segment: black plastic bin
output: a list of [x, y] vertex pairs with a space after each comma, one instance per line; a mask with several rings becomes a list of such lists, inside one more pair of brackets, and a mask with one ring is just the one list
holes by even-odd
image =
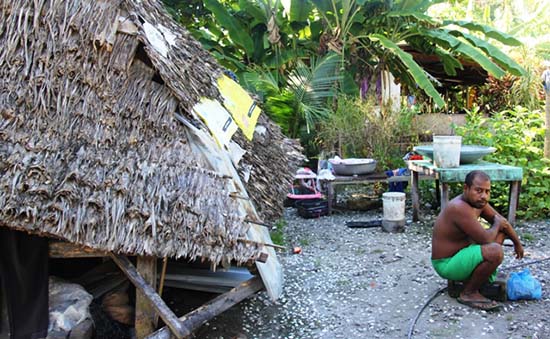
[[304, 218], [317, 218], [328, 214], [328, 201], [324, 199], [309, 199], [305, 200], [296, 201], [295, 206], [297, 207], [298, 215]]

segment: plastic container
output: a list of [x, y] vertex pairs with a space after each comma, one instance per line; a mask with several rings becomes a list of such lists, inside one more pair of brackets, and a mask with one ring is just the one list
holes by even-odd
[[434, 152], [433, 161], [435, 166], [442, 168], [455, 168], [460, 166], [460, 158], [462, 138], [461, 136], [437, 136], [433, 135], [433, 154]]
[[382, 194], [383, 206], [383, 214], [382, 227], [384, 231], [389, 232], [400, 232], [404, 231], [405, 222], [405, 201], [406, 197], [404, 192], [387, 192]]
[[322, 216], [328, 215], [328, 201], [324, 199], [313, 199], [311, 200], [300, 200], [296, 202], [296, 204], [298, 215], [304, 218], [318, 218]]

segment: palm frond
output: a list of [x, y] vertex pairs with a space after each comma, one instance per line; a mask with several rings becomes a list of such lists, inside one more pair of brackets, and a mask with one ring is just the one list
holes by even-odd
[[341, 76], [338, 74], [339, 58], [336, 53], [331, 53], [320, 59], [312, 58], [308, 66], [303, 61], [298, 61], [297, 65], [288, 78], [288, 88], [293, 92], [295, 100], [294, 108], [300, 114], [305, 121], [307, 126], [308, 132], [312, 124], [317, 120], [324, 118], [328, 112], [326, 104], [326, 99], [336, 95], [335, 88], [337, 83], [341, 80]]

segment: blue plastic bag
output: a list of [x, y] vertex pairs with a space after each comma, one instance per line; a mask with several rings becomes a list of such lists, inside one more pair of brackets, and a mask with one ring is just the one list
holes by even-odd
[[530, 272], [528, 268], [520, 272], [515, 272], [511, 273], [510, 277], [507, 282], [507, 295], [509, 300], [532, 299], [541, 299], [542, 295], [542, 290], [540, 282], [533, 277]]

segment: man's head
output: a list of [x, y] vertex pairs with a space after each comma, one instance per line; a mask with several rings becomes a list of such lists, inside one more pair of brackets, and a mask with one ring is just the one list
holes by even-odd
[[463, 200], [465, 201], [473, 207], [481, 209], [488, 203], [490, 195], [490, 177], [486, 173], [482, 171], [475, 170], [467, 174], [463, 188]]

